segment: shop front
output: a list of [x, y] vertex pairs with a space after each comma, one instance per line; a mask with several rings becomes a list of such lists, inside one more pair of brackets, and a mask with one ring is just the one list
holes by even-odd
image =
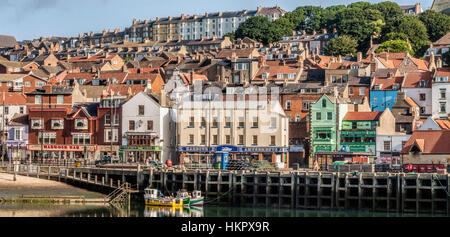
[[121, 153], [123, 157], [122, 157], [124, 162], [134, 162], [145, 163], [148, 161], [152, 161], [152, 160], [161, 162], [161, 154], [163, 149], [159, 146], [120, 146], [120, 153]]
[[401, 159], [400, 154], [399, 152], [380, 152], [380, 157], [377, 157], [376, 162], [376, 164], [400, 164]]
[[26, 161], [28, 157], [27, 144], [27, 142], [23, 141], [18, 141], [10, 142], [12, 141], [7, 141], [6, 143], [7, 151], [7, 155], [8, 159], [18, 160], [22, 161]]
[[230, 160], [245, 160], [249, 161], [262, 160], [266, 160], [272, 163], [276, 163], [279, 168], [285, 168], [288, 163], [289, 158], [288, 154], [289, 148], [271, 147], [239, 147], [235, 146], [225, 145], [226, 146], [206, 147], [179, 147], [178, 150], [180, 153], [180, 164], [192, 163], [209, 164], [213, 164], [217, 161], [217, 157], [224, 157], [224, 153], [226, 158]]
[[100, 160], [105, 157], [114, 157], [112, 158], [117, 159], [119, 158], [120, 146], [116, 145], [110, 146], [112, 145], [99, 145], [98, 147], [98, 151], [96, 157], [97, 160]]
[[344, 161], [354, 163], [373, 163], [375, 159], [375, 157], [371, 154], [373, 153], [357, 152], [318, 152], [316, 153], [315, 154], [315, 161], [317, 161], [319, 165], [322, 169], [324, 169], [335, 162], [340, 161]]
[[74, 161], [85, 160], [94, 161], [96, 152], [98, 149], [97, 145], [28, 145], [28, 151], [31, 152], [31, 159], [34, 161], [46, 161], [50, 162], [55, 161]]

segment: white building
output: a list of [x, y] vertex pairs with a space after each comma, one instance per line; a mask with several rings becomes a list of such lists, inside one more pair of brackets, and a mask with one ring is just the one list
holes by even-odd
[[420, 115], [428, 115], [432, 114], [432, 88], [431, 90], [432, 82], [432, 72], [409, 72], [405, 74], [404, 79], [402, 83], [402, 89], [405, 93], [406, 97], [410, 97], [420, 108]]
[[447, 119], [450, 113], [450, 80], [449, 82], [450, 74], [450, 68], [438, 68], [434, 75], [432, 86], [432, 114], [434, 118], [442, 118]]
[[0, 129], [4, 130], [3, 129], [3, 125], [9, 123], [7, 122], [11, 121], [15, 114], [25, 114], [26, 112], [26, 98], [24, 94], [20, 93], [4, 92], [5, 93], [0, 93]]
[[145, 162], [147, 159], [160, 161], [164, 163], [170, 159], [175, 159], [176, 154], [175, 149], [176, 124], [174, 119], [175, 115], [173, 110], [167, 106], [167, 101], [164, 95], [160, 100], [161, 95], [148, 94], [141, 92], [130, 99], [122, 105], [122, 145], [120, 150], [124, 152], [124, 156], [125, 160], [132, 160], [141, 162]]

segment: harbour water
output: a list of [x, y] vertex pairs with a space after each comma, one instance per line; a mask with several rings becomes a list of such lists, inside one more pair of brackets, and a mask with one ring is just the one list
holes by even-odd
[[145, 217], [151, 218], [158, 217], [446, 217], [446, 215], [430, 214], [403, 213], [386, 213], [362, 211], [341, 211], [319, 210], [281, 209], [257, 208], [226, 207], [214, 206], [209, 206], [193, 208], [171, 208], [149, 207], [139, 202], [132, 202], [129, 207], [116, 207], [109, 205], [94, 205], [90, 204], [84, 205], [31, 204], [0, 204], [0, 217]]

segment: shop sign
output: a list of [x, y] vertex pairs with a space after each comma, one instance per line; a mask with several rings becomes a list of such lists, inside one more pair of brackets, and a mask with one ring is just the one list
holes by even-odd
[[90, 146], [70, 145], [28, 145], [28, 150], [39, 151], [42, 149], [42, 150], [47, 151], [86, 151], [84, 150], [91, 152], [97, 150], [97, 146], [96, 145]]
[[162, 147], [158, 146], [149, 146], [145, 147], [129, 146], [121, 146], [120, 149], [122, 151], [162, 151]]
[[316, 147], [316, 152], [331, 152], [332, 150], [331, 146], [320, 146]]
[[225, 146], [220, 146], [216, 147], [178, 147], [178, 150], [182, 152], [240, 152], [245, 153], [243, 152], [248, 152], [253, 153], [251, 152], [259, 153], [257, 152], [264, 153], [279, 153], [288, 152], [289, 150], [288, 148], [270, 147], [245, 147]]
[[303, 145], [297, 145], [295, 146], [290, 146], [289, 151], [292, 152], [303, 152], [304, 148]]

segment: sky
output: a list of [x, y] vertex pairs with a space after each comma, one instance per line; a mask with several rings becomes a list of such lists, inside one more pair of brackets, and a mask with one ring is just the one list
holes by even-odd
[[[241, 10], [256, 10], [257, 6], [273, 6], [277, 5], [288, 11], [293, 11], [297, 6], [308, 5], [314, 5], [326, 7], [332, 5], [346, 5], [360, 0], [236, 0], [1, 0], [0, 13], [0, 35], [10, 35], [15, 36], [17, 40], [25, 40], [54, 36], [69, 37], [76, 36], [80, 33], [91, 32], [100, 32], [104, 29], [120, 28], [121, 30], [131, 25], [133, 19], [147, 19], [159, 17], [178, 16], [182, 14], [205, 14], [205, 12], [211, 12]], [[424, 10], [430, 8], [433, 0], [397, 0], [398, 5], [412, 5], [419, 1]], [[365, 0], [372, 3], [381, 2], [385, 0]]]

